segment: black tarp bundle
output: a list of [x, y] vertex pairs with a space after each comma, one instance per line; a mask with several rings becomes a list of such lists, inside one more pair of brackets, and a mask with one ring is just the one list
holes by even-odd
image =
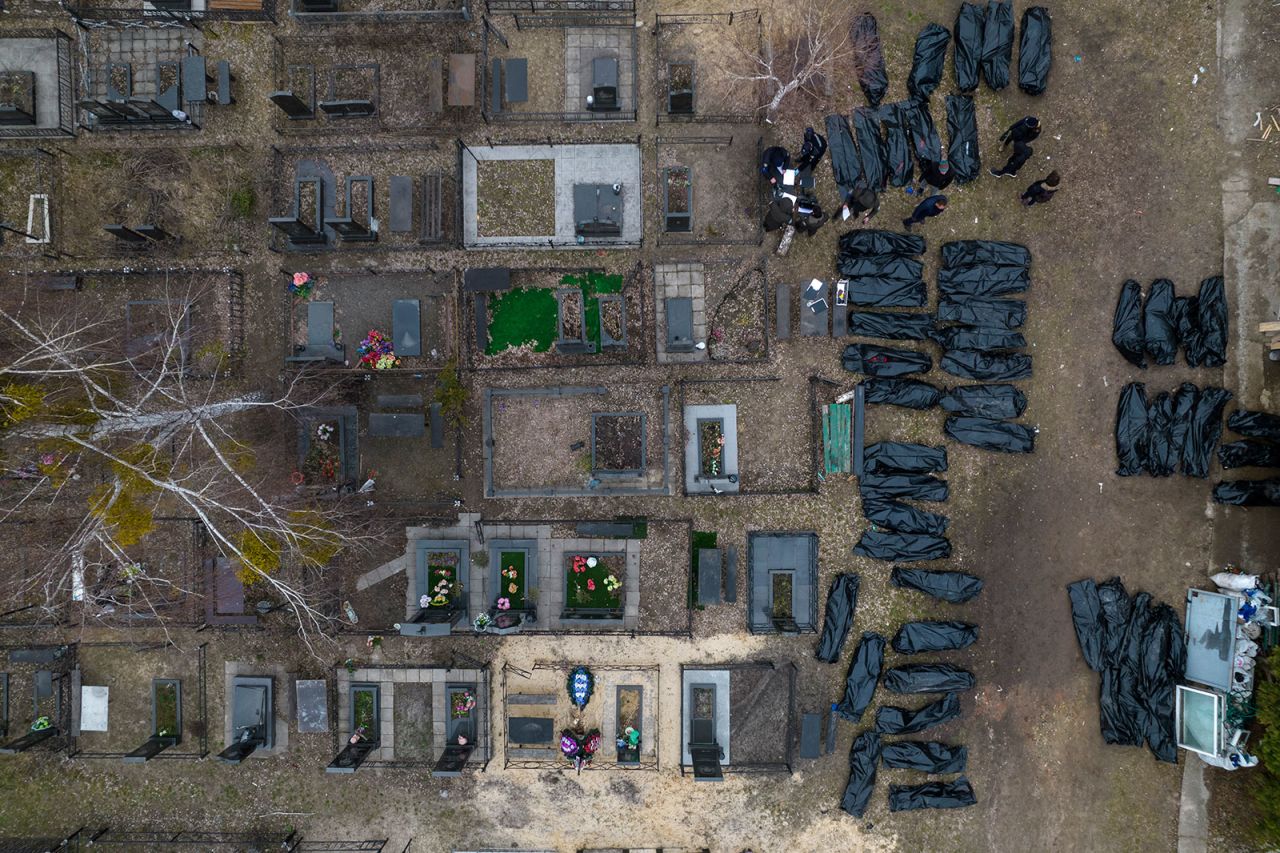
[[977, 88], [979, 81], [979, 67], [982, 51], [984, 13], [982, 5], [965, 2], [960, 7], [954, 27], [954, 72], [957, 89], [962, 92], [972, 92]]
[[1122, 390], [1118, 399], [1115, 430], [1115, 442], [1118, 466], [1116, 473], [1120, 476], [1133, 476], [1142, 472], [1146, 457], [1147, 435], [1147, 401], [1144, 383], [1128, 383]]
[[838, 256], [837, 267], [841, 275], [853, 277], [866, 277], [870, 276], [907, 282], [919, 281], [923, 274], [923, 263], [914, 257], [893, 253], [888, 254], [866, 255], [843, 254]]
[[873, 276], [850, 276], [846, 293], [850, 304], [864, 306], [894, 308], [901, 307], [922, 307], [927, 304], [927, 286], [923, 280], [909, 281]]
[[946, 352], [940, 362], [942, 369], [955, 376], [980, 381], [1007, 381], [1027, 378], [1031, 376], [1031, 356], [1021, 353], [991, 353], [969, 350], [951, 350]]
[[841, 809], [850, 815], [860, 818], [865, 814], [873, 790], [882, 749], [879, 734], [869, 730], [862, 732], [855, 740], [850, 751], [850, 776], [841, 800]]
[[1009, 453], [1029, 453], [1034, 452], [1035, 429], [1026, 425], [992, 418], [961, 416], [948, 416], [944, 424], [944, 431], [947, 436], [962, 443], [988, 450]]
[[861, 176], [860, 162], [848, 120], [842, 115], [829, 115], [824, 117], [834, 178], [843, 198], [859, 183]]
[[944, 601], [957, 604], [966, 602], [977, 596], [983, 588], [983, 581], [975, 576], [962, 572], [946, 571], [901, 567], [894, 567], [891, 573], [891, 582], [895, 587], [913, 589]]
[[1249, 439], [1245, 439], [1219, 445], [1216, 451], [1221, 468], [1228, 469], [1244, 467], [1280, 467], [1280, 444]]
[[1174, 689], [1186, 666], [1181, 620], [1168, 604], [1151, 605], [1151, 596], [1141, 592], [1131, 600], [1118, 577], [1099, 584], [1089, 578], [1067, 586], [1074, 626], [1085, 663], [1101, 674], [1100, 703], [1100, 726], [1105, 743], [1139, 745], [1145, 740], [1157, 759], [1176, 763], [1176, 741], [1174, 735]]
[[867, 520], [878, 527], [900, 533], [927, 534], [939, 537], [944, 536], [950, 520], [944, 515], [920, 509], [893, 499], [862, 499], [862, 511]]
[[1026, 346], [1025, 336], [1019, 332], [1009, 330], [979, 327], [957, 326], [950, 326], [933, 330], [931, 338], [945, 349], [970, 350], [989, 352], [1012, 349], [1020, 349]]
[[925, 340], [930, 338], [933, 332], [934, 319], [932, 314], [905, 312], [874, 312], [852, 311], [848, 317], [848, 327], [850, 335], [902, 340]]
[[814, 655], [821, 662], [834, 663], [839, 659], [846, 639], [853, 622], [859, 585], [859, 577], [854, 574], [840, 574], [832, 581], [826, 604], [822, 632]]
[[1172, 365], [1176, 359], [1178, 338], [1174, 314], [1174, 294], [1173, 283], [1167, 279], [1158, 279], [1152, 283], [1147, 295], [1143, 311], [1144, 335], [1144, 343], [1147, 351], [1157, 365]]
[[874, 108], [879, 106], [888, 88], [888, 83], [882, 47], [878, 33], [877, 21], [872, 14], [864, 12], [856, 18], [851, 28], [851, 36], [854, 48], [863, 61], [859, 70], [859, 84], [869, 104]]
[[929, 534], [917, 534], [871, 529], [864, 532], [853, 549], [854, 555], [887, 561], [921, 562], [949, 557], [951, 553], [950, 541], [940, 536]]
[[895, 187], [903, 187], [911, 182], [914, 174], [908, 117], [901, 104], [893, 103], [880, 107], [880, 115], [885, 137], [885, 151], [889, 185]]
[[947, 454], [945, 446], [930, 446], [921, 444], [885, 441], [867, 445], [863, 453], [866, 473], [882, 474], [887, 473], [924, 473], [943, 472], [947, 470]]
[[1025, 292], [1030, 285], [1029, 273], [1026, 267], [985, 264], [973, 264], [961, 267], [949, 267], [941, 269], [938, 274], [939, 293], [943, 296], [982, 296], [987, 297], [1002, 296]]
[[1228, 336], [1228, 309], [1222, 277], [1211, 277], [1203, 280], [1194, 302], [1189, 302], [1187, 307], [1195, 309], [1194, 322], [1190, 318], [1190, 309], [1188, 313], [1188, 325], [1191, 329], [1190, 333], [1181, 336], [1188, 364], [1193, 367], [1201, 366], [1215, 368], [1225, 365]]
[[959, 699], [956, 693], [949, 693], [942, 698], [914, 711], [894, 706], [880, 706], [876, 712], [875, 731], [884, 734], [909, 734], [916, 733], [947, 722], [958, 717], [961, 712]]
[[1045, 7], [1035, 6], [1026, 9], [1022, 17], [1018, 69], [1018, 86], [1024, 93], [1034, 96], [1042, 94], [1045, 90], [1052, 62], [1052, 36], [1051, 19], [1048, 11]]
[[869, 404], [887, 404], [918, 410], [930, 408], [937, 405], [943, 394], [942, 390], [921, 380], [910, 379], [866, 378], [860, 383], [865, 395], [865, 402]]
[[964, 325], [1009, 330], [1019, 328], [1026, 322], [1026, 303], [1021, 300], [974, 296], [953, 297], [945, 296], [940, 299], [937, 314], [937, 320], [958, 323]]
[[853, 124], [859, 151], [860, 167], [865, 185], [877, 191], [883, 191], [887, 184], [888, 161], [886, 145], [880, 131], [880, 123], [875, 113], [867, 107], [857, 107], [853, 114]]
[[890, 785], [889, 806], [891, 812], [925, 809], [952, 809], [973, 806], [977, 802], [971, 785], [965, 777], [948, 782], [937, 781], [916, 785]]
[[1202, 479], [1208, 476], [1211, 456], [1221, 436], [1223, 424], [1222, 413], [1233, 395], [1227, 390], [1217, 387], [1208, 387], [1201, 390], [1191, 415], [1190, 426], [1181, 454], [1181, 473]]
[[1141, 287], [1135, 280], [1129, 279], [1122, 286], [1113, 318], [1113, 344], [1126, 360], [1140, 368], [1146, 368], [1145, 351], [1145, 328], [1142, 305]]
[[1173, 401], [1169, 392], [1160, 392], [1154, 399], [1149, 401], [1147, 416], [1147, 441], [1144, 466], [1149, 475], [1159, 477], [1170, 476], [1175, 470], [1179, 460], [1181, 448], [1175, 445], [1173, 439]]
[[843, 255], [887, 255], [891, 254], [910, 255], [922, 255], [925, 251], [926, 245], [924, 239], [916, 235], [875, 229], [852, 230], [842, 235], [838, 240], [839, 252]]
[[899, 498], [943, 502], [948, 498], [948, 482], [926, 474], [878, 474], [864, 473], [859, 479], [859, 491], [862, 498], [874, 500]]
[[1214, 487], [1212, 495], [1215, 503], [1244, 506], [1280, 506], [1280, 478], [1268, 478], [1260, 480], [1243, 480], [1219, 482]]
[[1012, 0], [989, 0], [984, 18], [982, 55], [980, 63], [982, 74], [991, 90], [999, 91], [1009, 84], [1009, 66], [1011, 61], [1014, 31], [1012, 8]]
[[844, 719], [855, 723], [861, 720], [862, 715], [871, 701], [882, 668], [885, 640], [881, 635], [871, 632], [865, 632], [853, 654], [842, 700], [836, 705], [834, 712]]
[[948, 162], [958, 184], [965, 184], [977, 179], [981, 168], [975, 108], [973, 98], [968, 95], [947, 95], [946, 102], [948, 141]]
[[1237, 409], [1228, 418], [1227, 425], [1230, 430], [1237, 434], [1254, 438], [1262, 438], [1280, 441], [1280, 415], [1257, 411]]
[[888, 690], [902, 694], [909, 694], [939, 692], [952, 692], [972, 689], [975, 683], [973, 673], [950, 664], [930, 664], [907, 664], [891, 668], [882, 674], [881, 683]]
[[942, 398], [940, 404], [944, 410], [959, 415], [1000, 419], [1009, 419], [1021, 416], [1027, 406], [1027, 398], [1021, 390], [1010, 384], [982, 384], [952, 387]]
[[914, 155], [923, 170], [926, 163], [938, 163], [941, 159], [941, 141], [927, 102], [902, 102], [903, 113], [906, 118]]
[[911, 769], [934, 774], [947, 774], [964, 772], [967, 764], [967, 748], [963, 746], [954, 746], [939, 742], [898, 741], [884, 745], [881, 751], [881, 761], [885, 767], [897, 769]]
[[925, 652], [956, 650], [964, 649], [978, 640], [978, 626], [953, 620], [941, 621], [924, 620], [904, 623], [892, 639], [891, 646], [899, 654], [915, 654]]
[[844, 370], [879, 377], [897, 377], [913, 373], [927, 373], [932, 367], [932, 357], [928, 354], [905, 349], [887, 347], [870, 344], [852, 344], [845, 347], [841, 359]]
[[945, 243], [941, 248], [943, 265], [949, 268], [979, 265], [1030, 267], [1031, 257], [1028, 249], [1022, 245], [1000, 241], [962, 240]]
[[877, 230], [855, 230], [840, 236], [836, 267], [848, 278], [847, 295], [851, 304], [884, 307], [921, 307], [927, 303], [927, 287], [922, 278], [923, 265], [914, 257], [924, 252], [924, 241], [916, 236]]
[[912, 66], [907, 83], [907, 90], [913, 98], [919, 100], [927, 100], [941, 81], [944, 71], [945, 57], [950, 38], [950, 34], [946, 28], [936, 23], [929, 23], [922, 29], [916, 40]]

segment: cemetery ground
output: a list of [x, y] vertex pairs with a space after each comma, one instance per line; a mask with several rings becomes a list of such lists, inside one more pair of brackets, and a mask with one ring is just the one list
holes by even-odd
[[[1098, 734], [1097, 681], [1079, 659], [1063, 586], [1073, 580], [1122, 574], [1127, 585], [1174, 604], [1214, 566], [1274, 555], [1277, 534], [1254, 509], [1245, 517], [1210, 505], [1203, 480], [1116, 478], [1112, 428], [1117, 389], [1136, 379], [1167, 390], [1185, 380], [1238, 390], [1242, 406], [1275, 405], [1275, 380], [1250, 375], [1243, 347], [1223, 372], [1178, 366], [1138, 372], [1121, 359], [1108, 340], [1116, 289], [1122, 279], [1171, 277], [1181, 289], [1223, 269], [1221, 133], [1243, 119], [1218, 107], [1231, 96], [1216, 73], [1191, 74], [1215, 66], [1216, 10], [1196, 4], [1126, 6], [1092, 0], [1053, 7], [1055, 64], [1048, 94], [1034, 100], [1011, 88], [976, 93], [983, 166], [998, 165], [998, 132], [1027, 112], [1047, 123], [1033, 159], [1015, 181], [983, 177], [951, 191], [952, 209], [924, 226], [926, 281], [936, 280], [938, 246], [948, 239], [1005, 239], [1026, 244], [1034, 256], [1026, 333], [1035, 362], [1025, 421], [1040, 427], [1033, 456], [1003, 456], [948, 442], [952, 567], [984, 577], [987, 589], [958, 617], [981, 625], [980, 643], [947, 658], [975, 672], [979, 687], [962, 699], [964, 714], [937, 738], [968, 746], [976, 809], [888, 814], [884, 770], [867, 816], [858, 822], [838, 810], [855, 726], [841, 721], [833, 756], [793, 762], [793, 774], [730, 774], [723, 785], [697, 785], [679, 773], [680, 665], [763, 659], [797, 666], [795, 711], [824, 711], [843, 688], [846, 666], [816, 663], [810, 639], [746, 634], [743, 602], [692, 610], [689, 639], [652, 636], [387, 637], [372, 651], [361, 635], [343, 635], [316, 660], [275, 614], [261, 631], [172, 632], [183, 651], [208, 642], [209, 751], [223, 748], [224, 660], [330, 680], [343, 659], [390, 664], [446, 661], [455, 650], [501, 669], [543, 661], [660, 666], [658, 772], [503, 769], [500, 716], [494, 712], [495, 757], [485, 771], [442, 780], [420, 770], [371, 768], [340, 777], [322, 772], [335, 753], [334, 735], [290, 733], [287, 752], [233, 766], [172, 760], [133, 765], [29, 753], [0, 760], [0, 824], [8, 834], [51, 834], [82, 825], [232, 829], [296, 827], [315, 837], [384, 837], [413, 849], [678, 845], [726, 850], [889, 849], [913, 850], [1174, 849], [1183, 765], [1157, 764], [1145, 750], [1103, 746]], [[661, 572], [661, 595], [641, 599], [641, 620], [680, 606], [688, 560], [684, 537], [701, 530], [745, 554], [749, 531], [814, 531], [819, 536], [819, 591], [840, 571], [862, 576], [855, 630], [889, 634], [909, 618], [949, 618], [955, 610], [888, 584], [888, 565], [849, 554], [864, 525], [853, 480], [811, 477], [821, 437], [811, 419], [815, 379], [851, 389], [856, 378], [839, 370], [840, 341], [772, 335], [772, 286], [831, 277], [839, 224], [798, 240], [784, 260], [772, 254], [777, 235], [755, 244], [674, 247], [651, 240], [662, 161], [650, 38], [640, 36], [640, 116], [635, 124], [501, 128], [449, 123], [449, 133], [599, 142], [642, 140], [646, 242], [639, 251], [462, 251], [445, 247], [372, 255], [350, 248], [285, 260], [265, 247], [273, 177], [257, 167], [251, 197], [226, 172], [191, 187], [206, 200], [175, 211], [194, 220], [192, 236], [146, 263], [233, 264], [245, 282], [244, 362], [233, 387], [276, 386], [293, 333], [281, 273], [305, 268], [335, 288], [362, 275], [509, 265], [554, 287], [565, 268], [627, 277], [627, 354], [530, 354], [538, 369], [522, 370], [475, 350], [465, 293], [438, 315], [442, 352], [461, 357], [468, 395], [458, 482], [436, 457], [377, 460], [394, 500], [374, 508], [396, 522], [450, 517], [454, 497], [492, 522], [648, 516], [665, 539], [644, 571]], [[650, 466], [658, 465], [658, 388], [672, 389], [672, 496], [483, 498], [482, 403], [484, 389], [558, 386], [611, 388], [608, 410], [646, 412]], [[238, 111], [211, 115], [199, 138], [141, 142], [177, 173], [217, 146], [242, 145], [252, 163], [268, 163], [270, 147], [308, 145], [311, 131], [277, 135], [271, 36], [256, 26], [209, 24], [204, 38], [237, 45]], [[690, 366], [655, 362], [654, 264], [697, 260], [708, 270], [708, 313], [741, 330], [730, 357]], [[743, 495], [682, 496], [678, 401], [737, 403]], [[581, 476], [582, 417], [604, 409], [586, 406], [559, 430], [560, 415], [511, 424], [523, 443], [500, 463], [511, 485], [555, 485]], [[915, 33], [931, 19], [951, 26], [955, 3], [876, 4], [893, 99], [901, 98]], [[1250, 815], [1234, 777], [1210, 779], [1211, 849], [1252, 850], [1241, 828]], [[76, 156], [59, 159], [61, 185], [92, 193], [102, 179], [64, 171], [94, 157], [127, 172], [137, 137], [101, 132], [75, 140]], [[854, 85], [837, 80], [831, 93], [750, 132], [795, 148], [804, 126], [863, 102]], [[942, 413], [871, 407], [866, 438], [942, 443]], [[158, 643], [162, 630], [93, 624], [74, 635], [33, 632], [22, 640]], [[380, 625], [398, 617], [404, 576], [351, 599], [363, 618]], [[1053, 167], [1064, 172], [1064, 189], [1051, 206], [1023, 210], [1015, 195]], [[60, 204], [66, 233], [98, 233], [106, 198], [83, 204]], [[380, 127], [353, 120], [340, 135], [314, 134], [317, 144], [372, 145]], [[895, 230], [917, 198], [890, 190], [874, 225]], [[755, 167], [754, 142], [738, 161], [703, 157], [728, 186]], [[264, 434], [260, 455], [292, 458], [296, 438], [288, 430]], [[713, 214], [747, 232], [750, 191]], [[385, 556], [377, 551], [330, 579], [342, 588]], [[256, 229], [223, 225], [239, 206], [251, 209]], [[432, 392], [409, 372], [394, 391]], [[825, 204], [835, 196], [825, 163], [818, 179]], [[60, 263], [119, 265], [117, 254]], [[706, 192], [695, 164], [695, 217]], [[167, 673], [145, 656], [145, 680]], [[1230, 292], [1233, 307], [1256, 295]], [[925, 781], [895, 770], [894, 782]], [[346, 329], [349, 348], [364, 329]]]

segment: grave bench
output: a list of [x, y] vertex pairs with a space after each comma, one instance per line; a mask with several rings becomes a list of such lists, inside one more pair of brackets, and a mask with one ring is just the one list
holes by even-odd
[[231, 89], [231, 84], [234, 78], [232, 74], [229, 61], [225, 60], [219, 60], [216, 65], [217, 86], [216, 91], [216, 104], [221, 105], [231, 105], [234, 101]]

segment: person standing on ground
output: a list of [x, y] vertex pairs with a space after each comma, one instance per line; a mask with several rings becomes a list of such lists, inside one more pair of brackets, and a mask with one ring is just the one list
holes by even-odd
[[1022, 194], [1020, 198], [1024, 206], [1030, 207], [1036, 204], [1043, 204], [1049, 202], [1059, 187], [1060, 179], [1058, 172], [1054, 170], [1045, 178], [1031, 184]]
[[950, 169], [945, 154], [938, 163], [928, 162], [921, 167], [922, 193], [925, 183], [939, 191], [944, 190], [954, 180], [954, 174]]
[[843, 207], [847, 209], [851, 215], [863, 214], [862, 224], [866, 225], [879, 209], [879, 195], [873, 190], [862, 184], [858, 184], [847, 194]]
[[994, 177], [1015, 176], [1019, 170], [1031, 157], [1034, 153], [1034, 149], [1029, 144], [1017, 139], [1013, 144], [1013, 151], [1006, 163], [998, 169], [989, 169], [989, 173]]
[[1019, 142], [1026, 144], [1035, 140], [1040, 134], [1042, 127], [1035, 116], [1026, 116], [1013, 124], [1001, 135], [1000, 140], [1002, 144], [1002, 149], [1011, 143], [1015, 144]]
[[828, 148], [827, 140], [811, 127], [807, 127], [804, 132], [804, 140], [798, 158], [794, 164], [797, 171], [811, 170], [818, 165]]
[[914, 224], [922, 223], [928, 218], [940, 215], [947, 208], [948, 200], [946, 196], [938, 194], [925, 199], [915, 208], [911, 216], [903, 220], [903, 227], [909, 231]]

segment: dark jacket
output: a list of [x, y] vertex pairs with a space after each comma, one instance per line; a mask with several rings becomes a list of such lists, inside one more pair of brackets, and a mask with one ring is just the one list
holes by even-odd
[[790, 156], [786, 149], [780, 146], [773, 146], [765, 149], [762, 156], [761, 175], [766, 179], [775, 178], [780, 180], [784, 171], [790, 167]]
[[1007, 146], [1010, 142], [1017, 143], [1028, 143], [1034, 140], [1041, 134], [1042, 126], [1037, 122], [1033, 124], [1034, 117], [1028, 116], [1011, 125], [1001, 136], [1002, 147]]
[[1016, 141], [1011, 155], [1005, 165], [998, 170], [1000, 173], [1013, 175], [1030, 159], [1035, 150], [1029, 145], [1021, 141]]
[[941, 194], [928, 197], [917, 205], [912, 214], [911, 219], [917, 222], [921, 222], [928, 218], [936, 216], [944, 212], [944, 208], [939, 207], [939, 204], [945, 204], [947, 200], [946, 196]]
[[788, 198], [779, 197], [774, 199], [767, 211], [762, 225], [766, 231], [773, 231], [783, 227], [791, 222], [793, 209], [793, 202]]
[[948, 168], [946, 173], [940, 172], [940, 164], [930, 162], [926, 162], [921, 171], [921, 178], [930, 185], [938, 190], [943, 190], [954, 180], [954, 170]]
[[813, 169], [820, 162], [828, 147], [827, 140], [811, 127], [807, 127], [804, 133], [804, 141], [795, 165], [797, 170]]
[[869, 218], [877, 213], [880, 207], [879, 196], [875, 191], [861, 185], [854, 188], [847, 196], [845, 202], [850, 211], [851, 215], [856, 215], [866, 213]]
[[1048, 187], [1043, 180], [1038, 180], [1033, 183], [1025, 190], [1021, 196], [1022, 202], [1027, 206], [1038, 204], [1048, 203], [1052, 198], [1058, 187]]

